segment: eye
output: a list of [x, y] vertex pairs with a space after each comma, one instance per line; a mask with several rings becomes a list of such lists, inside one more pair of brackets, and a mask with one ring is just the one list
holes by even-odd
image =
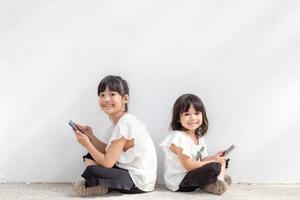
[[111, 93], [110, 96], [115, 96], [117, 94], [115, 93]]
[[99, 96], [101, 97], [104, 97], [104, 94], [102, 93], [101, 92]]
[[200, 112], [196, 112], [196, 115], [200, 115], [202, 113]]
[[185, 112], [184, 114], [183, 112], [183, 116], [189, 116], [189, 113]]

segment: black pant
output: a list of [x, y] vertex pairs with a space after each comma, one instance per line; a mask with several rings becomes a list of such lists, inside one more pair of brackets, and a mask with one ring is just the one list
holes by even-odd
[[212, 183], [216, 182], [219, 175], [221, 171], [221, 164], [216, 162], [212, 162], [214, 163], [209, 163], [203, 166], [192, 171], [188, 172], [181, 182], [177, 191], [185, 192], [189, 192], [194, 191], [199, 188]]
[[[91, 187], [96, 186], [100, 184], [105, 186], [109, 188], [111, 190], [116, 190], [120, 192], [130, 194], [138, 193], [142, 193], [145, 192], [136, 187], [131, 178], [129, 174], [128, 170], [120, 168], [116, 166], [114, 166], [111, 168], [106, 168], [99, 165], [89, 165], [85, 170], [82, 175], [82, 176], [86, 181], [86, 187]], [[83, 159], [89, 159], [94, 160], [90, 154], [88, 153], [87, 155], [83, 156]]]

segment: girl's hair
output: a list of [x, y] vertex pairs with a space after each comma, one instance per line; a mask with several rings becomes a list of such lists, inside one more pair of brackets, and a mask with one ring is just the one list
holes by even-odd
[[[129, 95], [129, 88], [126, 80], [125, 80], [119, 76], [117, 76], [109, 75], [102, 79], [98, 86], [97, 95], [99, 96], [101, 92], [105, 91], [107, 87], [110, 91], [118, 92], [123, 98], [125, 95]], [[128, 106], [126, 102], [125, 107], [125, 112], [128, 112]]]
[[176, 130], [185, 131], [186, 129], [181, 125], [180, 120], [180, 116], [183, 112], [187, 112], [192, 104], [194, 108], [195, 108], [195, 110], [202, 113], [202, 117], [203, 119], [202, 123], [199, 128], [197, 128], [195, 132], [197, 136], [202, 136], [207, 132], [208, 126], [208, 122], [204, 105], [200, 98], [198, 96], [191, 94], [184, 94], [177, 99], [173, 107], [172, 122], [171, 120], [170, 129], [172, 130]]

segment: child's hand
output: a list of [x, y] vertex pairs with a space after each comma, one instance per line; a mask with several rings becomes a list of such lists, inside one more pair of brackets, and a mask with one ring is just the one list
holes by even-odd
[[221, 157], [224, 152], [225, 151], [220, 151], [213, 156], [215, 157]]
[[215, 161], [223, 165], [224, 164], [226, 163], [227, 158], [219, 156], [215, 156], [214, 159]]
[[77, 123], [76, 125], [90, 138], [91, 141], [94, 136], [93, 132], [91, 127], [87, 126], [84, 126]]
[[80, 131], [76, 131], [76, 136], [77, 140], [80, 144], [86, 148], [89, 144], [91, 144], [89, 137], [85, 134], [81, 133]]

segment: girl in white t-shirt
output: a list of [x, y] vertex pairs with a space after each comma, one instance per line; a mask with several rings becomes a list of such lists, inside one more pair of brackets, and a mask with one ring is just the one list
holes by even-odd
[[74, 184], [73, 187], [79, 196], [86, 196], [100, 194], [105, 194], [110, 190], [116, 190], [125, 193], [139, 193], [153, 191], [156, 179], [157, 163], [157, 159], [154, 145], [146, 127], [138, 119], [128, 112], [128, 104], [129, 90], [127, 82], [119, 76], [106, 76], [100, 83], [98, 87], [99, 104], [101, 109], [107, 114], [112, 122], [107, 134], [111, 135], [108, 141], [100, 141], [93, 133], [90, 127], [77, 124], [78, 128], [85, 132], [76, 131], [76, 136], [78, 141], [89, 153], [83, 157], [86, 168], [82, 175], [85, 180]]
[[164, 180], [167, 188], [173, 191], [183, 191], [181, 192], [193, 191], [199, 188], [204, 190], [204, 191], [216, 194], [222, 194], [226, 191], [227, 187], [231, 182], [231, 178], [226, 173], [228, 162], [226, 158], [221, 156], [222, 152], [220, 152], [212, 156], [208, 156], [206, 144], [203, 137], [207, 131], [208, 127], [208, 123], [205, 108], [200, 98], [192, 94], [186, 94], [179, 97], [176, 101], [173, 107], [173, 112], [172, 121], [170, 126], [171, 132], [160, 145], [165, 153], [164, 166]]

